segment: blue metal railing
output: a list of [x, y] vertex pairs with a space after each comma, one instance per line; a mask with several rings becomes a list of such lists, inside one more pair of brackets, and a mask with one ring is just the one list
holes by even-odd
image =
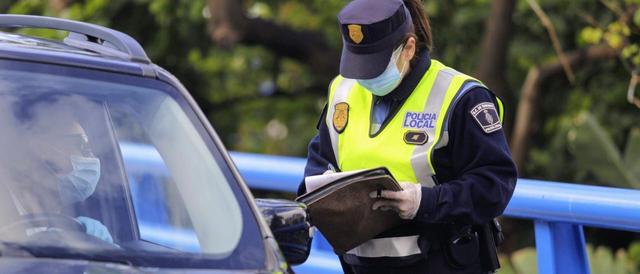
[[[508, 217], [534, 220], [538, 265], [538, 272], [543, 273], [581, 274], [590, 273], [582, 226], [588, 226], [630, 231], [640, 231], [640, 191], [635, 190], [561, 183], [524, 179], [519, 179], [513, 197], [504, 214]], [[232, 152], [232, 157], [245, 180], [250, 187], [256, 189], [296, 192], [303, 175], [305, 160], [300, 158]]]

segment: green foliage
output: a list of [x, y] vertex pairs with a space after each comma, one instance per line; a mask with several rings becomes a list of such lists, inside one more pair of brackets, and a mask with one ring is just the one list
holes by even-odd
[[[201, 103], [215, 127], [220, 132], [224, 142], [232, 149], [295, 155], [306, 155], [306, 143], [315, 133], [315, 125], [324, 104], [327, 83], [317, 83], [318, 79], [331, 79], [333, 75], [318, 76], [311, 67], [298, 61], [278, 56], [261, 46], [238, 46], [230, 50], [218, 48], [209, 40], [206, 25], [206, 1], [135, 0], [98, 0], [76, 1], [60, 13], [52, 11], [45, 0], [21, 0], [11, 7], [11, 13], [39, 14], [63, 17], [100, 24], [126, 32], [142, 43], [151, 59], [176, 75]], [[428, 1], [433, 24], [436, 47], [435, 56], [464, 71], [472, 71], [478, 50], [469, 51], [467, 45], [472, 44], [480, 39], [485, 19], [488, 14], [490, 1], [441, 0]], [[248, 15], [270, 20], [300, 30], [308, 30], [320, 32], [337, 51], [341, 45], [341, 40], [336, 24], [336, 14], [346, 4], [346, 0], [318, 0], [310, 1], [288, 0], [249, 0], [247, 4]], [[273, 140], [264, 130], [269, 121], [279, 120], [289, 133], [285, 139]], [[66, 34], [55, 32], [46, 36], [55, 39], [62, 39]], [[448, 35], [462, 29], [470, 30], [467, 35]], [[41, 35], [29, 29], [28, 34]], [[274, 92], [279, 95], [275, 97], [269, 96]], [[464, 58], [467, 53], [474, 58]]]
[[[9, 13], [49, 15], [84, 21], [111, 27], [131, 35], [142, 44], [151, 59], [177, 76], [200, 103], [230, 149], [277, 154], [305, 155], [307, 142], [315, 132], [314, 126], [323, 105], [326, 83], [317, 85], [312, 68], [294, 60], [280, 57], [260, 46], [239, 46], [229, 50], [216, 47], [211, 41], [207, 33], [206, 0], [135, 0], [99, 0], [71, 1], [69, 6], [59, 13], [51, 10], [46, 0], [20, 0], [10, 8]], [[335, 28], [335, 15], [344, 1], [249, 1], [249, 15], [274, 20], [278, 23], [301, 29], [319, 31], [326, 34], [332, 44], [337, 48], [341, 44]], [[67, 33], [47, 30], [24, 30], [24, 34], [60, 39], [65, 37]], [[322, 86], [323, 90], [310, 90], [317, 86]], [[282, 132], [274, 134], [274, 127]], [[276, 91], [280, 96], [269, 96]]]
[[640, 271], [640, 242], [633, 242], [630, 246], [628, 250], [628, 256], [631, 261], [632, 266], [634, 270]]
[[498, 254], [498, 256], [499, 262], [501, 267], [498, 273], [505, 274], [511, 274], [515, 273], [515, 271], [508, 256], [504, 254]]
[[[543, 121], [533, 141], [534, 147], [530, 153], [525, 169], [521, 171], [523, 176], [562, 181], [612, 185], [624, 187], [638, 187], [638, 178], [629, 167], [625, 158], [634, 153], [623, 152], [628, 146], [629, 132], [640, 124], [637, 108], [627, 103], [625, 99], [631, 71], [635, 70], [640, 62], [639, 27], [631, 20], [626, 20], [619, 15], [628, 12], [636, 18], [637, 1], [608, 0], [610, 1], [539, 1], [543, 9], [548, 13], [557, 29], [564, 51], [568, 52], [589, 46], [608, 46], [620, 49], [620, 60], [598, 61], [591, 63], [585, 63], [573, 68], [576, 75], [576, 82], [572, 87], [558, 79], [544, 83], [542, 89], [541, 108], [536, 110], [536, 121]], [[514, 41], [514, 48], [517, 52], [519, 65], [526, 67], [551, 61], [557, 61], [557, 54], [548, 50], [541, 50], [539, 45], [531, 39], [521, 43], [517, 35]], [[533, 35], [525, 35], [525, 37], [537, 36], [548, 41], [545, 29], [538, 23], [523, 19], [513, 19], [517, 22], [523, 21], [534, 25], [530, 27], [518, 24], [522, 28], [531, 30]], [[526, 5], [518, 4], [519, 8], [526, 8]]]
[[483, 32], [485, 19], [488, 17], [490, 10], [490, 1], [446, 0], [438, 0], [436, 1], [425, 1], [425, 8], [430, 20], [433, 31], [434, 47], [433, 56], [444, 63], [461, 71], [469, 73], [473, 72], [480, 53], [480, 47], [478, 46], [481, 40]]
[[[231, 49], [223, 49], [212, 43], [207, 29], [208, 13], [206, 0], [95, 0], [73, 1], [62, 11], [54, 11], [46, 0], [17, 0], [7, 9], [11, 13], [39, 14], [62, 17], [100, 24], [128, 33], [141, 43], [153, 61], [175, 74], [192, 93], [230, 149], [304, 156], [308, 140], [316, 133], [315, 126], [325, 101], [326, 87], [333, 75], [320, 75], [308, 64], [280, 56], [260, 45], [239, 45]], [[628, 78], [627, 70], [615, 61], [582, 66], [576, 73], [577, 81], [575, 86], [556, 80], [545, 84], [541, 107], [535, 113], [542, 125], [532, 141], [534, 147], [521, 176], [570, 181], [601, 182], [591, 169], [581, 168], [576, 161], [575, 148], [570, 148], [567, 135], [573, 122], [579, 113], [588, 111], [611, 139], [611, 145], [620, 151], [624, 149], [635, 151], [622, 154], [624, 165], [638, 162], [637, 144], [627, 145], [631, 128], [640, 123], [636, 110], [623, 100]], [[583, 46], [606, 43], [624, 46], [621, 55], [628, 64], [637, 64], [640, 59], [640, 47], [634, 43], [640, 20], [640, 14], [636, 11], [628, 22], [620, 21], [617, 15], [598, 1], [588, 0], [559, 1], [555, 0], [537, 0], [556, 26], [563, 49], [569, 51]], [[431, 55], [462, 72], [473, 73], [480, 56], [480, 44], [492, 0], [434, 0], [423, 2], [432, 24], [435, 48]], [[325, 38], [335, 51], [339, 50], [342, 42], [337, 28], [336, 15], [348, 0], [246, 0], [248, 17], [257, 17], [299, 30], [314, 31]], [[557, 60], [546, 31], [525, 1], [516, 1], [510, 48], [505, 54], [508, 61], [508, 80], [515, 99], [529, 69], [533, 66]], [[67, 33], [55, 31], [29, 30], [24, 33], [58, 39], [63, 38]], [[609, 1], [626, 10], [639, 1]], [[515, 109], [517, 101], [506, 102], [507, 109]], [[584, 17], [591, 17], [598, 25], [590, 24]]]
[[[636, 242], [631, 244], [627, 250], [621, 249], [614, 252], [610, 249], [604, 246], [600, 246], [594, 249], [590, 244], [587, 244], [587, 253], [589, 260], [589, 266], [592, 274], [636, 274], [640, 269], [640, 242]], [[532, 247], [528, 247], [513, 252], [510, 257], [503, 255], [500, 256], [502, 267], [498, 273], [505, 274], [534, 274], [538, 273], [537, 266], [537, 260], [536, 249]]]
[[603, 32], [601, 29], [592, 27], [586, 27], [580, 32], [580, 37], [584, 43], [589, 44], [598, 44], [600, 43], [603, 36]]
[[[229, 149], [265, 153], [305, 156], [308, 141], [316, 134], [315, 126], [326, 100], [326, 87], [333, 76], [319, 73], [310, 64], [278, 55], [261, 44], [241, 44], [229, 49], [218, 47], [211, 40], [207, 25], [210, 15], [204, 0], [71, 0], [64, 10], [54, 11], [46, 0], [12, 0], [10, 6], [0, 2], [0, 10], [12, 13], [56, 16], [100, 24], [129, 34], [142, 44], [151, 59], [178, 77], [199, 103]], [[620, 60], [603, 60], [574, 67], [576, 81], [572, 86], [563, 78], [554, 78], [542, 84], [539, 108], [535, 110], [534, 124], [538, 125], [530, 141], [533, 147], [519, 176], [563, 181], [635, 187], [640, 176], [640, 116], [637, 109], [625, 101], [630, 71], [640, 67], [640, 12], [637, 8], [640, 0], [564, 0], [537, 0], [555, 26], [564, 52], [571, 52], [593, 45], [607, 45], [620, 48]], [[424, 4], [433, 29], [434, 46], [433, 57], [462, 72], [473, 74], [481, 56], [481, 41], [492, 0], [425, 0]], [[509, 49], [504, 54], [507, 61], [506, 74], [513, 100], [505, 102], [506, 109], [516, 110], [521, 90], [529, 69], [558, 60], [545, 28], [525, 1], [516, 1]], [[334, 51], [338, 51], [342, 44], [335, 16], [349, 0], [246, 0], [247, 15], [252, 18], [259, 18], [298, 30], [312, 31], [325, 38]], [[535, 268], [535, 256], [529, 248], [503, 258], [503, 273], [524, 273]], [[60, 40], [67, 35], [62, 31], [28, 30], [23, 33]], [[629, 248], [628, 257], [638, 265], [640, 254], [640, 243]], [[602, 3], [626, 12], [633, 12], [628, 20], [620, 20], [620, 16]]]
[[609, 248], [601, 246], [594, 249], [588, 245], [587, 249], [590, 262], [591, 273], [596, 274], [632, 274], [637, 273], [637, 269], [634, 268], [634, 262], [629, 257], [627, 252], [622, 249], [618, 250], [614, 253]]
[[629, 136], [624, 154], [623, 162], [626, 169], [630, 171], [632, 175], [636, 178], [640, 178], [640, 128], [633, 128], [629, 134]]
[[[582, 172], [587, 172], [593, 175], [597, 181], [603, 184], [608, 184], [614, 186], [630, 188], [640, 188], [640, 178], [635, 176], [633, 171], [640, 169], [640, 165], [632, 166], [637, 163], [626, 162], [624, 158], [628, 157], [632, 159], [637, 156], [631, 155], [622, 155], [621, 151], [616, 147], [611, 138], [593, 116], [587, 112], [581, 112], [574, 120], [567, 132], [567, 144], [572, 154], [575, 155], [576, 163], [581, 169]], [[638, 141], [635, 136], [630, 136], [629, 140], [633, 144]], [[633, 133], [640, 129], [636, 128]], [[632, 146], [630, 150], [635, 150]], [[633, 153], [633, 151], [629, 151], [628, 153]]]
[[[30, 13], [34, 11], [43, 14], [48, 15], [46, 1], [30, 0], [28, 1], [20, 1], [16, 3], [9, 8], [8, 13], [14, 13], [19, 14]], [[26, 29], [24, 30], [19, 30], [18, 33], [56, 40], [60, 40], [67, 35], [66, 32], [52, 30], [40, 29]]]
[[535, 248], [526, 248], [513, 252], [511, 256], [511, 262], [514, 267], [515, 273], [520, 274], [534, 274], [538, 273], [537, 265], [536, 252]]
[[570, 177], [573, 181], [627, 188], [640, 188], [640, 179], [637, 175], [640, 168], [638, 157], [638, 144], [640, 140], [637, 128], [632, 129], [627, 138], [627, 144], [624, 150], [619, 149], [614, 140], [600, 122], [589, 112], [583, 110], [571, 118], [564, 118], [556, 123], [558, 124], [550, 127], [555, 134], [551, 141], [550, 151], [560, 151], [553, 156], [539, 150], [533, 153], [534, 161], [547, 163], [550, 168], [544, 175], [551, 176]]
[[621, 15], [616, 19], [601, 25], [584, 27], [580, 33], [578, 38], [583, 44], [592, 45], [605, 44], [613, 48], [622, 49], [621, 56], [626, 63], [630, 64], [630, 69], [637, 70], [637, 67], [640, 66], [640, 46], [638, 43], [638, 34], [640, 30], [640, 10], [637, 10], [637, 1], [619, 1], [610, 0], [602, 2], [610, 9], [614, 12], [620, 13], [624, 10], [635, 10], [632, 15], [632, 20], [628, 20], [625, 15]]

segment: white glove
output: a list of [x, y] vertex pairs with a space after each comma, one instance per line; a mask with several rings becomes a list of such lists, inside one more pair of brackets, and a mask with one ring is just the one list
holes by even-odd
[[414, 218], [419, 208], [421, 200], [421, 186], [420, 184], [405, 182], [399, 183], [404, 190], [400, 191], [382, 190], [379, 197], [377, 191], [371, 192], [369, 196], [376, 199], [372, 207], [373, 211], [379, 209], [384, 211], [389, 210], [393, 210], [397, 212], [402, 219], [410, 220]]

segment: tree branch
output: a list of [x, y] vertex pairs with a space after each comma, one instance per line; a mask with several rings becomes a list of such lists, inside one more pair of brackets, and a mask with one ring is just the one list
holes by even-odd
[[[524, 84], [522, 88], [522, 92], [516, 115], [515, 127], [512, 134], [511, 145], [511, 149], [514, 160], [522, 171], [525, 158], [529, 145], [529, 140], [536, 123], [533, 121], [534, 117], [534, 110], [538, 109], [538, 101], [541, 91], [541, 86], [545, 83], [563, 73], [563, 64], [558, 61], [550, 64], [534, 67], [530, 69]], [[615, 58], [620, 54], [619, 49], [614, 49], [607, 46], [595, 46], [579, 50], [566, 55], [566, 62], [572, 66], [578, 66], [585, 63]]]
[[[243, 5], [245, 1], [237, 0], [208, 0], [208, 8], [211, 15], [210, 24], [210, 35], [213, 41], [221, 46], [230, 48], [239, 43], [264, 46], [278, 55], [295, 59], [307, 64], [327, 78], [337, 74], [338, 68], [339, 52], [328, 44], [322, 33], [309, 31], [301, 31], [260, 18], [249, 18], [245, 13]], [[330, 79], [319, 79], [321, 81], [326, 82]]]
[[640, 82], [640, 75], [639, 77], [637, 70], [636, 72], [635, 70], [631, 72], [631, 77], [627, 92], [627, 99], [629, 103], [634, 105], [639, 108], [640, 108], [640, 98], [636, 97], [635, 95], [635, 91], [639, 82]]
[[569, 81], [573, 84], [575, 81], [575, 76], [572, 70], [570, 63], [567, 58], [562, 49], [562, 47], [558, 38], [556, 30], [551, 20], [550, 19], [539, 5], [536, 0], [526, 0], [543, 25], [547, 30], [553, 45], [555, 51], [559, 58], [561, 64]]
[[611, 11], [619, 17], [623, 17], [624, 15], [624, 13], [620, 7], [617, 3], [618, 2], [613, 2], [604, 0], [600, 0], [601, 3]]

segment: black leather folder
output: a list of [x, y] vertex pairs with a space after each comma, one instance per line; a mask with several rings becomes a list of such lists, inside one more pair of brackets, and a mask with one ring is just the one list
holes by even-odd
[[299, 197], [295, 200], [306, 204], [311, 219], [311, 223], [319, 229], [332, 246], [337, 254], [343, 254], [381, 233], [395, 226], [399, 225], [402, 221], [396, 212], [391, 211], [371, 210], [372, 206], [376, 199], [369, 196], [371, 192], [386, 190], [401, 191], [401, 187], [385, 167], [381, 167], [357, 172], [330, 182]]

